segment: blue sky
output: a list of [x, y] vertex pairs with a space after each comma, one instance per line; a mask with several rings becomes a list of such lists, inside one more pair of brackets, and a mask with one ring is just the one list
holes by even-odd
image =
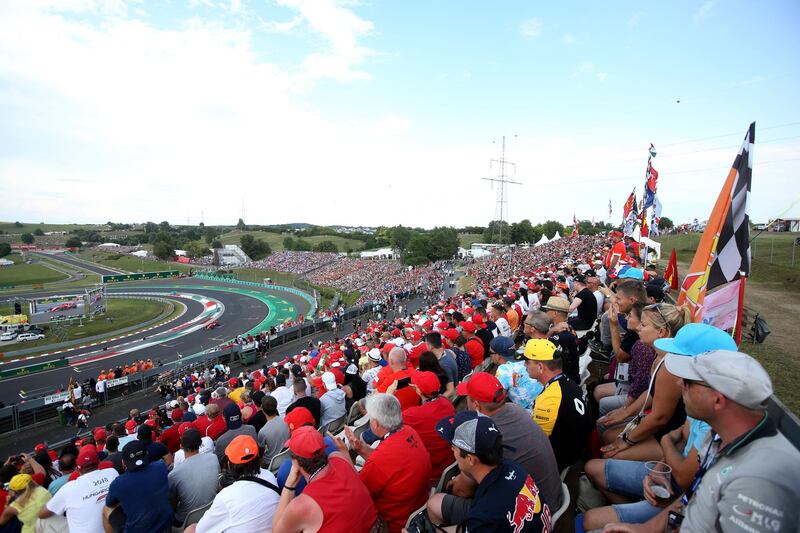
[[495, 174], [488, 161], [499, 156], [500, 136], [508, 136], [508, 158], [516, 163], [516, 178], [524, 185], [510, 187], [509, 220], [607, 219], [611, 197], [617, 222], [624, 200], [635, 185], [640, 192], [649, 142], [658, 148], [659, 192], [665, 215], [680, 223], [707, 217], [749, 122], [757, 122], [751, 218], [758, 221], [781, 215], [800, 195], [797, 179], [800, 168], [799, 42], [800, 3], [788, 1], [758, 3], [723, 1], [651, 3], [529, 2], [364, 2], [325, 0], [227, 1], [10, 0], [0, 5], [0, 181], [8, 196], [22, 200], [5, 207], [2, 219], [51, 222], [160, 221], [235, 223], [244, 200], [247, 223], [311, 222], [325, 224], [483, 225], [495, 215], [495, 190], [480, 178]]

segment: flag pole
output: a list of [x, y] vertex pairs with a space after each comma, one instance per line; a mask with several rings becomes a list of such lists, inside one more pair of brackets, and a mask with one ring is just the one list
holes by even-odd
[[739, 345], [740, 347], [743, 327], [743, 306], [746, 278], [743, 272], [740, 272], [741, 277], [740, 282], [738, 300], [738, 312], [734, 334], [734, 339], [738, 347]]

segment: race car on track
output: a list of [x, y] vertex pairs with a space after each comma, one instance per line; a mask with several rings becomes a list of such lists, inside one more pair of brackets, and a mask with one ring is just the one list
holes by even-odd
[[206, 331], [207, 330], [211, 330], [220, 326], [220, 323], [216, 320], [214, 320], [210, 322], [205, 326]]
[[77, 303], [75, 302], [65, 302], [63, 303], [58, 305], [50, 309], [50, 312], [57, 312], [77, 308]]

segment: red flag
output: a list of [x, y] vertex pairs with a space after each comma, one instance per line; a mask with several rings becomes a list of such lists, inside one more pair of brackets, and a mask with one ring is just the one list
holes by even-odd
[[669, 262], [666, 269], [665, 275], [665, 279], [673, 290], [677, 290], [679, 287], [679, 277], [678, 273], [676, 252], [673, 247], [671, 254]]
[[579, 235], [578, 230], [578, 223], [576, 219], [575, 215], [573, 215], [573, 226], [572, 237], [576, 237]]
[[635, 200], [635, 191], [630, 194], [630, 195], [624, 205], [623, 210], [623, 220], [627, 219], [630, 214], [634, 208]]

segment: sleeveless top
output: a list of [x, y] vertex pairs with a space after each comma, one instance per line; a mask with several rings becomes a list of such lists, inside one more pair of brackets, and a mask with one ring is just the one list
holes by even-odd
[[[681, 395], [679, 398], [671, 417], [663, 427], [654, 434], [654, 437], [658, 443], [662, 437], [673, 430], [676, 429], [684, 424], [686, 416], [685, 406]], [[650, 387], [650, 394], [655, 399], [657, 375], [662, 369], [664, 365], [660, 363], [657, 368]], [[663, 358], [661, 362], [663, 363]]]
[[376, 521], [378, 516], [369, 491], [359, 477], [353, 466], [343, 459], [338, 457], [329, 457], [328, 473], [322, 478], [314, 480], [305, 487], [303, 494], [312, 498], [320, 507], [323, 513], [323, 522], [319, 530], [334, 533], [368, 533]]

